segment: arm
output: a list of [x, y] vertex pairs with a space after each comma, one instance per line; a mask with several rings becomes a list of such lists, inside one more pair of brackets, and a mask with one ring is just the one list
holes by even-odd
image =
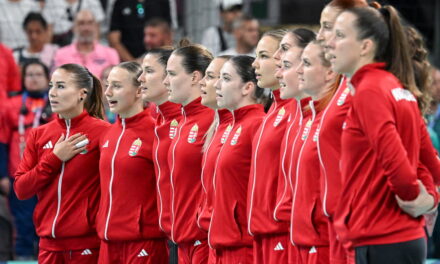
[[405, 148], [402, 143], [401, 137], [397, 130], [394, 117], [393, 110], [385, 94], [381, 94], [379, 89], [369, 88], [358, 92], [353, 99], [353, 109], [358, 117], [365, 134], [376, 153], [378, 159], [385, 171], [392, 191], [403, 200], [413, 200], [419, 195], [419, 187], [417, 181], [416, 169], [410, 162]]
[[108, 39], [110, 46], [114, 48], [118, 53], [122, 61], [131, 61], [135, 59], [123, 44], [122, 45], [121, 38], [121, 32], [119, 31], [111, 31], [108, 35]]

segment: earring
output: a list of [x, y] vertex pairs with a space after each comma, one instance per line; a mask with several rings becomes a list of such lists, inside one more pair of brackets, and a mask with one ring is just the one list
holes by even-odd
[[80, 101], [83, 101], [84, 98], [80, 98]]

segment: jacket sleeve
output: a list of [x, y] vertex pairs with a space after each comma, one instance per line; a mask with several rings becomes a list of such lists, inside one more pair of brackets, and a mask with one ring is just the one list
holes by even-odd
[[14, 189], [18, 198], [22, 200], [30, 198], [37, 193], [54, 180], [59, 173], [63, 162], [52, 152], [49, 153], [38, 160], [38, 151], [35, 146], [36, 138], [35, 130], [31, 130], [26, 143], [26, 147], [21, 161], [15, 174]]
[[[378, 159], [385, 171], [392, 191], [396, 194], [403, 200], [413, 200], [419, 195], [419, 189], [417, 181], [417, 176], [416, 167], [411, 165], [406, 150], [403, 145], [400, 135], [397, 130], [392, 107], [385, 94], [379, 89], [369, 87], [358, 92], [353, 99], [353, 109], [358, 117], [365, 134], [377, 155]], [[414, 139], [420, 135], [413, 135]]]
[[433, 208], [437, 208], [438, 202], [438, 194], [435, 186], [433, 181], [433, 177], [430, 172], [426, 167], [426, 166], [419, 162], [418, 170], [417, 171], [418, 179], [422, 182], [425, 187], [427, 191], [434, 199], [434, 204]]
[[440, 185], [440, 160], [436, 151], [433, 146], [428, 133], [426, 126], [421, 119], [421, 137], [420, 156], [420, 160], [426, 167], [428, 169], [432, 176], [436, 185]]

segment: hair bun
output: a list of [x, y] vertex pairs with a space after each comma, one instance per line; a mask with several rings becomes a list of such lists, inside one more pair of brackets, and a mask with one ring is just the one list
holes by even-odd
[[177, 49], [178, 48], [180, 48], [190, 46], [194, 44], [187, 38], [183, 38], [179, 41]]
[[368, 6], [372, 7], [376, 9], [378, 9], [382, 8], [382, 5], [379, 3], [375, 1], [368, 4], [370, 5]]

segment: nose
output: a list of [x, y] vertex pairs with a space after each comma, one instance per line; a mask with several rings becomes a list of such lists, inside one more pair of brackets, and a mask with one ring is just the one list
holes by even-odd
[[279, 80], [283, 79], [282, 78], [282, 75], [283, 71], [282, 67], [278, 67], [275, 73], [275, 78]]
[[205, 73], [205, 77], [204, 77], [200, 80], [199, 85], [202, 87], [206, 87], [206, 75]]
[[258, 60], [256, 57], [252, 64], [252, 67], [255, 69], [257, 69], [259, 65], [258, 64]]
[[281, 54], [282, 50], [280, 46], [276, 51], [273, 56], [275, 60], [280, 61], [281, 59]]
[[163, 81], [163, 84], [167, 87], [169, 87], [169, 75], [168, 73]]
[[325, 43], [326, 48], [333, 49], [334, 49], [335, 45], [335, 35], [332, 31], [332, 33], [329, 38]]
[[324, 37], [323, 31], [323, 27], [321, 27], [318, 32], [317, 36], [316, 37], [317, 40], [321, 42], [325, 40]]
[[301, 62], [298, 66], [296, 70], [297, 74], [302, 74], [303, 72], [303, 62]]
[[221, 87], [221, 78], [219, 78], [214, 84], [214, 86], [216, 90], [216, 91], [220, 91]]
[[109, 85], [108, 85], [105, 90], [105, 93], [104, 91], [105, 96], [110, 97], [112, 96], [111, 86]]
[[141, 83], [141, 85], [145, 83], [145, 73], [143, 70], [141, 74], [138, 78], [137, 81]]

